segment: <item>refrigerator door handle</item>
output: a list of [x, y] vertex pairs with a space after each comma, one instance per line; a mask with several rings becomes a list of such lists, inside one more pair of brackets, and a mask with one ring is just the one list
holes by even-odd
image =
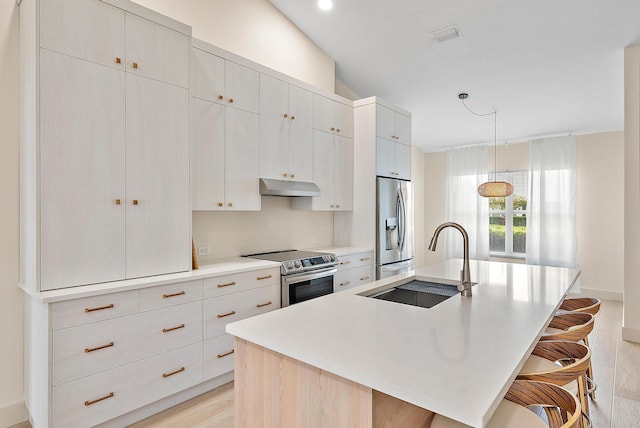
[[406, 236], [406, 206], [403, 194], [401, 188], [398, 193], [399, 213], [398, 218], [399, 216], [399, 232], [398, 230], [400, 252], [401, 250], [401, 253], [404, 249], [405, 240]]

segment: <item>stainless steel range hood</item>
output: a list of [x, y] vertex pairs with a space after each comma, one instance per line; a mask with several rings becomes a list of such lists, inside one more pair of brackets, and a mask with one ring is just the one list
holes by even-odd
[[305, 197], [314, 196], [321, 196], [320, 188], [315, 183], [279, 180], [274, 179], [260, 178], [260, 194], [267, 196]]

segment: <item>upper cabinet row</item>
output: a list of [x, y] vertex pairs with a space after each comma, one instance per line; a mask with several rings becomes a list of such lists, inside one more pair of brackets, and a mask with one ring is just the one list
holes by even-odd
[[[352, 180], [341, 179], [347, 174], [353, 174], [353, 107], [216, 55], [198, 47], [192, 47], [192, 78], [192, 134], [191, 138], [192, 206], [193, 210], [258, 210], [262, 207], [259, 191], [259, 178], [312, 182], [316, 182], [321, 189], [322, 197], [331, 203], [310, 205], [304, 209], [327, 210], [350, 210], [351, 203], [337, 202], [334, 196], [336, 179], [349, 188], [342, 193], [352, 194]], [[350, 143], [334, 147], [335, 142], [346, 140]]]
[[404, 112], [400, 112], [387, 107], [378, 102], [375, 106], [376, 134], [376, 174], [379, 176], [411, 180], [411, 117]]
[[21, 151], [21, 282], [27, 287], [40, 291], [189, 270], [191, 246], [189, 180], [189, 70], [190, 28], [148, 10], [143, 17], [103, 1], [89, 0], [23, 0], [21, 5], [22, 93], [23, 101]]

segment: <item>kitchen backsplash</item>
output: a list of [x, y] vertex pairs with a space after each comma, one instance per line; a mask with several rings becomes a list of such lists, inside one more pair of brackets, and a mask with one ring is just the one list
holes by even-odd
[[237, 256], [243, 254], [276, 250], [333, 246], [333, 212], [303, 211], [290, 209], [290, 198], [282, 197], [262, 197], [262, 211], [193, 211], [192, 232], [196, 248], [207, 247], [211, 250], [209, 256], [198, 256], [200, 264], [212, 260]]

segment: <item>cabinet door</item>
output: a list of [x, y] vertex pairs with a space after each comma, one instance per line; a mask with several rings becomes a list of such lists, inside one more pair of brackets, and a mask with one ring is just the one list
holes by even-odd
[[298, 123], [291, 121], [289, 129], [288, 142], [288, 152], [290, 178], [292, 178], [296, 181], [311, 182], [313, 179], [313, 131], [311, 128], [302, 126]]
[[127, 58], [126, 71], [187, 88], [189, 87], [189, 79], [190, 38], [186, 35], [138, 16], [126, 13], [126, 46]]
[[395, 117], [394, 119], [395, 112], [392, 110], [379, 104], [376, 104], [376, 136], [389, 140], [396, 140], [392, 137], [396, 137], [395, 124]]
[[400, 143], [395, 143], [394, 147], [395, 159], [395, 170], [396, 174], [395, 177], [410, 180], [411, 178], [411, 147]]
[[338, 102], [334, 102], [335, 114], [335, 120], [338, 134], [343, 137], [353, 138], [354, 121], [353, 114], [353, 108], [344, 104]]
[[280, 80], [264, 74], [260, 74], [260, 115], [280, 119], [284, 119], [284, 115], [287, 114], [287, 120], [289, 117], [288, 84]]
[[[125, 12], [104, 2], [95, 0], [48, 0], [39, 2], [40, 12], [40, 46], [48, 49], [93, 62], [123, 70], [125, 65]], [[121, 62], [117, 63], [115, 58], [120, 58]]]
[[313, 97], [314, 101], [313, 113], [314, 115], [314, 129], [326, 132], [335, 132], [334, 113], [334, 101], [315, 93]]
[[191, 202], [193, 210], [224, 210], [225, 192], [225, 112], [226, 108], [222, 105], [192, 97], [191, 102], [191, 192], [192, 198]]
[[125, 220], [125, 72], [112, 69], [41, 49], [40, 60], [40, 105], [41, 223], [41, 290], [45, 290], [124, 279]]
[[353, 209], [353, 170], [354, 172], [353, 161], [354, 157], [353, 152], [353, 140], [342, 137], [338, 137], [335, 142], [335, 196], [334, 200], [336, 209], [344, 211], [349, 211]]
[[260, 103], [260, 94], [259, 90], [260, 82], [258, 72], [247, 67], [229, 61], [225, 61], [225, 91], [224, 96], [227, 104], [235, 108], [244, 110], [255, 113], [259, 113]]
[[191, 53], [191, 92], [192, 96], [206, 100], [225, 104], [224, 96], [225, 90], [224, 76], [225, 68], [225, 60], [209, 53], [196, 48], [192, 48]]
[[191, 245], [190, 229], [189, 166], [189, 90], [131, 74], [127, 74], [126, 169], [126, 276], [129, 278], [189, 270], [191, 265], [190, 249]]
[[376, 175], [381, 176], [395, 178], [395, 143], [392, 141], [378, 137], [376, 140]]
[[292, 171], [289, 170], [289, 155], [288, 144], [290, 121], [281, 116], [277, 117], [264, 115], [260, 115], [260, 147], [259, 151], [260, 163], [260, 177], [283, 180], [288, 179]]
[[227, 107], [225, 117], [225, 189], [226, 209], [239, 210], [261, 210], [261, 197], [259, 193], [259, 170], [260, 166], [259, 155], [259, 115], [252, 113]]
[[315, 130], [314, 138], [313, 180], [319, 187], [321, 192], [320, 196], [312, 198], [312, 208], [315, 210], [334, 210], [334, 188], [335, 178], [334, 135]]
[[411, 121], [410, 117], [405, 116], [399, 113], [395, 113], [395, 128], [396, 142], [398, 142], [407, 145], [411, 145]]
[[294, 85], [289, 85], [289, 113], [292, 123], [296, 123], [297, 125], [309, 128], [313, 128], [313, 93], [307, 90], [298, 87]]

